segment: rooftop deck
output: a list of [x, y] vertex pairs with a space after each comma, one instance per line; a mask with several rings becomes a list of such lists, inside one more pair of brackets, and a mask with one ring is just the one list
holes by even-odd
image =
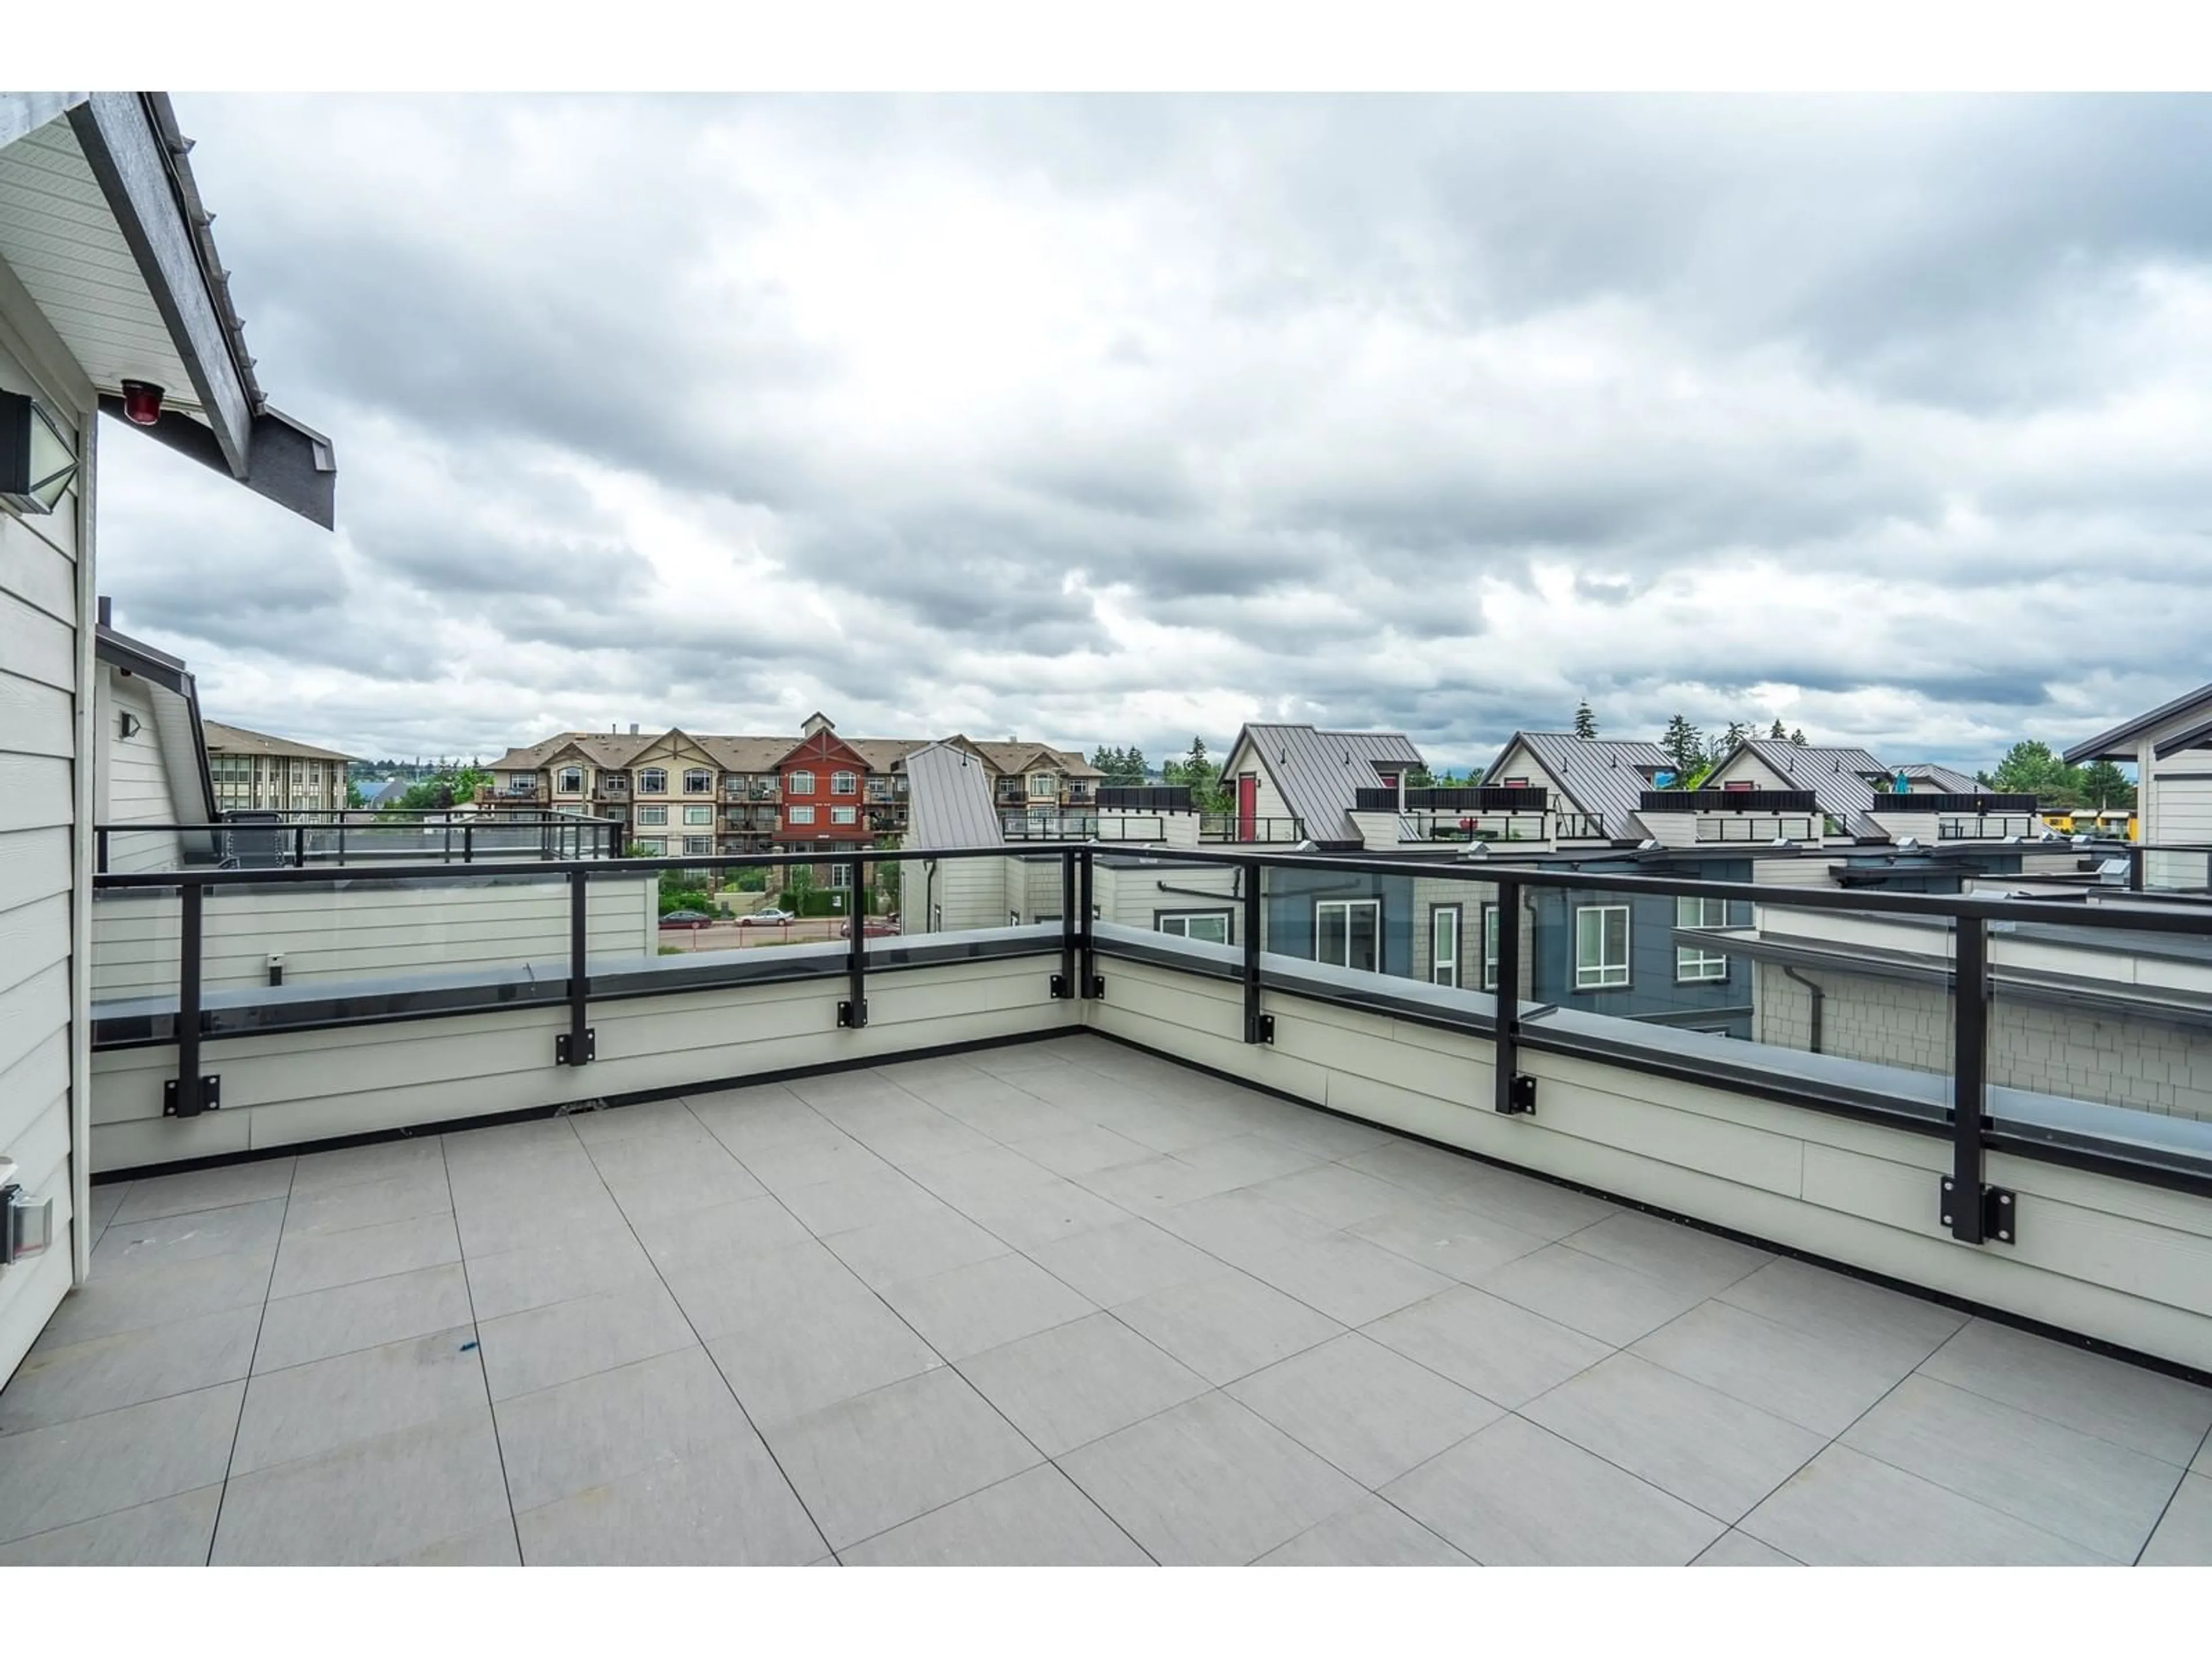
[[1638, 1564], [2212, 1562], [2212, 1393], [1241, 1088], [1087, 1035], [661, 1103], [100, 1187], [92, 1283], [69, 1300], [0, 1401], [0, 1561], [57, 1563]]

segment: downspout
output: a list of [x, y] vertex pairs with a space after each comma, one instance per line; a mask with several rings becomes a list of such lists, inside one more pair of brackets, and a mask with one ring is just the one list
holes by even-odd
[[1817, 1054], [1822, 1053], [1825, 992], [1818, 983], [1802, 976], [1791, 965], [1779, 964], [1784, 976], [1808, 989], [1809, 995], [1809, 1052]]

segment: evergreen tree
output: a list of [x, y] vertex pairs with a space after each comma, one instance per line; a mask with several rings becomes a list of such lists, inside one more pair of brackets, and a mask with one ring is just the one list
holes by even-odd
[[1579, 738], [1594, 739], [1600, 734], [1592, 708], [1584, 698], [1578, 705], [1575, 712], [1573, 721], [1574, 734]]
[[2136, 805], [2136, 792], [2114, 762], [2100, 759], [2081, 769], [2077, 786], [2085, 804], [2102, 808], [2119, 807], [2132, 808]]
[[1802, 727], [1792, 730], [1789, 740], [1794, 746], [1803, 747], [1808, 746], [1808, 741]]
[[1778, 716], [1774, 720], [1767, 735], [1771, 740], [1785, 740], [1787, 735], [1783, 723]]
[[1140, 786], [1146, 782], [1146, 765], [1141, 749], [1133, 744], [1121, 753], [1121, 781], [1131, 786]]
[[1702, 733], [1680, 713], [1672, 717], [1658, 744], [1667, 755], [1675, 776], [1674, 787], [1688, 787], [1688, 780], [1704, 770], [1705, 753]]

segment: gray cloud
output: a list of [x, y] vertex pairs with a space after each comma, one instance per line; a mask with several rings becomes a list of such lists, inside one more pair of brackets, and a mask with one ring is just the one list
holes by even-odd
[[107, 445], [100, 568], [126, 623], [188, 655], [212, 714], [364, 750], [490, 751], [564, 726], [786, 731], [817, 706], [855, 733], [951, 731], [1176, 749], [1254, 717], [1404, 726], [1443, 764], [1486, 761], [1515, 726], [1562, 726], [1586, 695], [1610, 733], [1775, 719], [1895, 758], [1986, 764], [2014, 735], [2074, 738], [2197, 683], [2212, 604], [2198, 578], [2212, 525], [2212, 194], [2201, 182], [2212, 110], [2202, 99], [1281, 98], [219, 99], [178, 100], [270, 395], [337, 440], [341, 532], [327, 538], [118, 432]]

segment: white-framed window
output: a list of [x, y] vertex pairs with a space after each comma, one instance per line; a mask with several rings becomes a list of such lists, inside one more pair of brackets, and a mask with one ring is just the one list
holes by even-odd
[[1498, 983], [1500, 908], [1496, 902], [1482, 905], [1482, 988], [1486, 991], [1496, 991]]
[[557, 790], [562, 795], [576, 795], [582, 793], [583, 785], [582, 768], [571, 766], [560, 769], [557, 777]]
[[684, 855], [712, 855], [714, 849], [713, 837], [709, 836], [685, 836], [683, 842]]
[[665, 826], [668, 822], [668, 808], [665, 805], [640, 805], [637, 809], [636, 823], [641, 826]]
[[709, 769], [690, 769], [684, 773], [684, 792], [688, 794], [712, 794], [714, 788], [714, 773]]
[[794, 824], [811, 824], [814, 821], [814, 808], [811, 805], [793, 805], [788, 808], [789, 821]]
[[[1729, 958], [1724, 954], [1711, 953], [1695, 946], [1677, 948], [1675, 977], [1678, 983], [1723, 981], [1729, 977]], [[1676, 926], [1683, 927], [1718, 927], [1727, 926], [1727, 902], [1723, 899], [1680, 895], [1676, 901]]]
[[842, 860], [830, 864], [827, 873], [827, 886], [834, 890], [850, 890], [852, 870], [850, 863]]
[[1630, 910], [1627, 905], [1582, 905], [1575, 910], [1575, 988], [1580, 990], [1622, 988], [1629, 984]]
[[1456, 988], [1460, 983], [1460, 960], [1462, 906], [1455, 904], [1435, 904], [1431, 910], [1431, 980], [1433, 984]]
[[1315, 909], [1315, 959], [1318, 962], [1374, 972], [1379, 968], [1380, 923], [1380, 900], [1370, 898], [1349, 900], [1317, 900]]
[[787, 795], [811, 795], [815, 789], [815, 775], [810, 771], [801, 770], [789, 773], [784, 780], [784, 791]]
[[857, 775], [848, 770], [839, 770], [831, 774], [831, 794], [836, 795], [853, 795], [857, 793], [859, 786]]
[[646, 855], [651, 857], [660, 857], [665, 855], [666, 848], [665, 840], [659, 838], [641, 840], [639, 843], [645, 850]]
[[857, 822], [857, 808], [853, 806], [839, 806], [832, 805], [831, 810], [831, 823], [840, 825], [854, 825]]
[[1057, 775], [1048, 772], [1039, 772], [1029, 775], [1027, 793], [1033, 797], [1052, 797], [1057, 794]]
[[1164, 912], [1156, 914], [1156, 929], [1164, 933], [1224, 945], [1231, 943], [1231, 913], [1226, 910], [1215, 911]]
[[665, 794], [667, 775], [663, 768], [646, 768], [637, 773], [637, 793], [644, 794]]
[[710, 805], [686, 805], [683, 810], [683, 822], [688, 826], [712, 825], [714, 819], [714, 808]]

